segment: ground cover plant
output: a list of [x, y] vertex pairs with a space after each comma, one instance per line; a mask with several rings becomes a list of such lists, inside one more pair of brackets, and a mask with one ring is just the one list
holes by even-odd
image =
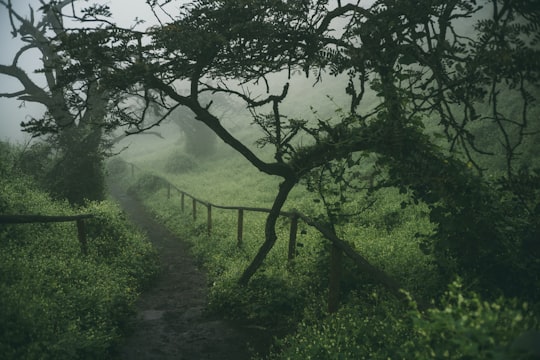
[[94, 214], [94, 218], [85, 221], [89, 253], [84, 257], [79, 243], [75, 223], [1, 224], [0, 231], [0, 350], [3, 359], [105, 359], [113, 355], [115, 345], [127, 329], [127, 321], [134, 311], [134, 303], [143, 286], [159, 271], [154, 251], [143, 235], [135, 230], [113, 203], [106, 201], [89, 203], [74, 209], [65, 201], [55, 201], [46, 193], [38, 189], [30, 178], [17, 171], [18, 150], [9, 145], [2, 143], [0, 187], [0, 213], [13, 215], [20, 214], [63, 215]]
[[[167, 200], [167, 186], [163, 183], [161, 188], [138, 188], [145, 202], [162, 222], [191, 242], [194, 253], [208, 270], [210, 290], [209, 310], [234, 319], [273, 329], [279, 337], [269, 359], [368, 359], [449, 358], [453, 359], [507, 357], [528, 359], [531, 342], [522, 348], [514, 346], [519, 338], [538, 328], [535, 305], [502, 298], [487, 300], [474, 291], [465, 290], [459, 281], [446, 288], [445, 281], [438, 276], [434, 258], [422, 250], [422, 238], [415, 242], [410, 241], [419, 230], [428, 231], [433, 229], [425, 207], [419, 204], [402, 209], [396, 200], [404, 196], [397, 191], [380, 191], [375, 203], [355, 219], [340, 227], [338, 231], [373, 262], [395, 277], [418, 297], [432, 302], [428, 310], [419, 311], [414, 302], [407, 304], [398, 301], [354, 267], [352, 263], [346, 262], [342, 274], [342, 308], [334, 315], [329, 315], [326, 308], [329, 260], [328, 243], [308, 226], [302, 225], [297, 259], [287, 264], [288, 220], [279, 226], [279, 239], [261, 269], [247, 288], [238, 286], [236, 280], [256, 249], [256, 244], [263, 235], [264, 218], [256, 214], [246, 215], [245, 240], [239, 249], [236, 243], [236, 212], [213, 212], [214, 226], [211, 237], [206, 234], [206, 216], [203, 210], [194, 222], [188, 206], [182, 214], [178, 193]], [[159, 164], [149, 158], [138, 161], [140, 176], [144, 176], [143, 168], [153, 169], [153, 176], [166, 176], [168, 181], [192, 194], [211, 194], [211, 201], [216, 204], [243, 204], [252, 195], [257, 198], [259, 207], [271, 204], [271, 198], [257, 192], [236, 192], [240, 188], [247, 189], [258, 182], [256, 174], [252, 174], [248, 166], [243, 167], [234, 160], [217, 157], [198, 170], [175, 177], [159, 170]], [[303, 193], [289, 198], [288, 206], [301, 209], [305, 206], [312, 208], [313, 196], [305, 188]], [[219, 191], [214, 188], [210, 179], [222, 178]], [[156, 158], [164, 158], [158, 152]]]

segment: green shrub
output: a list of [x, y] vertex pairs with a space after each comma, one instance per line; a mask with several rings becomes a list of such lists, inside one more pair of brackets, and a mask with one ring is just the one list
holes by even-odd
[[51, 154], [53, 151], [51, 145], [44, 142], [36, 142], [27, 148], [17, 151], [19, 152], [17, 162], [16, 161], [17, 166], [23, 173], [33, 177], [37, 181], [44, 186], [45, 176], [51, 169]]
[[165, 172], [173, 174], [180, 174], [185, 173], [191, 171], [197, 167], [197, 162], [191, 157], [187, 155], [178, 152], [174, 152], [174, 153], [168, 156], [165, 163], [164, 168]]
[[395, 299], [387, 298], [382, 299], [383, 295], [374, 289], [369, 296], [345, 303], [336, 314], [329, 315], [320, 308], [306, 310], [306, 317], [299, 325], [296, 332], [278, 341], [269, 359], [316, 359], [320, 360], [331, 359], [396, 359], [395, 352], [408, 337], [411, 331], [402, 315], [404, 310], [402, 305], [396, 303]]
[[349, 302], [340, 309], [338, 313], [321, 318], [308, 316], [299, 326], [297, 332], [280, 340], [270, 359], [427, 359], [534, 359], [527, 354], [521, 352], [513, 345], [520, 335], [538, 327], [538, 317], [529, 311], [527, 303], [520, 304], [515, 300], [501, 298], [493, 302], [483, 301], [477, 293], [465, 293], [457, 281], [450, 286], [440, 305], [432, 308], [423, 313], [419, 312], [414, 305], [408, 311], [391, 299], [380, 299], [381, 295], [374, 291], [370, 297]]
[[255, 276], [247, 287], [240, 286], [237, 282], [239, 274], [235, 277], [223, 277], [214, 282], [210, 292], [208, 309], [213, 313], [224, 315], [228, 318], [252, 323], [277, 330], [288, 329], [295, 325], [302, 317], [304, 309], [311, 300], [311, 289], [305, 286], [302, 280], [298, 279], [293, 275], [287, 276], [285, 272], [278, 274], [267, 274], [263, 273]]
[[136, 181], [129, 189], [130, 192], [137, 194], [151, 194], [157, 191], [162, 188], [167, 186], [167, 182], [161, 177], [150, 174], [142, 174]]
[[116, 204], [109, 202], [91, 202], [85, 206], [85, 211], [95, 216], [87, 221], [86, 229], [89, 255], [97, 263], [104, 263], [114, 268], [132, 281], [134, 286], [147, 284], [159, 270], [157, 253], [150, 243], [142, 233], [133, 230], [133, 224], [129, 223], [125, 215]]
[[533, 359], [527, 354], [518, 352], [512, 346], [513, 342], [523, 333], [532, 329], [538, 329], [538, 316], [530, 311], [527, 303], [520, 304], [517, 300], [501, 298], [494, 301], [485, 301], [476, 293], [465, 293], [459, 282], [454, 282], [443, 298], [439, 307], [428, 310], [426, 314], [422, 315], [415, 311], [411, 312], [415, 333], [414, 339], [404, 344], [403, 349], [406, 355], [416, 359], [431, 359], [436, 358], [459, 359]]
[[132, 313], [132, 305], [136, 297], [136, 290], [121, 273], [113, 271], [106, 265], [97, 265], [84, 259], [57, 255], [45, 249], [40, 253], [29, 255], [27, 249], [7, 249], [2, 249], [9, 259], [3, 259], [0, 265], [0, 270], [3, 279], [7, 279], [0, 289], [0, 316], [1, 320], [0, 349], [4, 359], [88, 359], [104, 357], [120, 335], [120, 325], [127, 315]]
[[[2, 359], [102, 359], [107, 357], [124, 330], [127, 317], [134, 312], [134, 303], [141, 288], [157, 271], [155, 252], [141, 234], [133, 230], [115, 204], [107, 202], [94, 202], [80, 208], [78, 212], [95, 214], [95, 218], [85, 221], [89, 252], [88, 256], [82, 256], [75, 223], [17, 224], [0, 224], [0, 342], [0, 352]], [[11, 173], [3, 173], [0, 179], [0, 214], [15, 214], [72, 215], [76, 212], [65, 202], [55, 202], [46, 194], [36, 189], [31, 180]]]

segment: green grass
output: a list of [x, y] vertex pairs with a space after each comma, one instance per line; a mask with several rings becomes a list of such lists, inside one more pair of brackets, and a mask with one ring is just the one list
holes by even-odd
[[[348, 224], [338, 227], [338, 234], [355, 246], [361, 254], [396, 277], [407, 281], [407, 285], [418, 287], [415, 281], [417, 273], [433, 274], [431, 259], [423, 254], [420, 250], [416, 233], [430, 234], [432, 227], [427, 218], [427, 209], [419, 205], [401, 209], [400, 203], [407, 200], [406, 195], [399, 194], [398, 189], [387, 189], [377, 192], [377, 201], [373, 207], [352, 218]], [[177, 187], [204, 201], [208, 201], [216, 205], [270, 207], [279, 185], [279, 178], [268, 176], [258, 171], [239, 155], [226, 157], [218, 156], [201, 163], [192, 171], [177, 175], [168, 173], [163, 170], [163, 163], [159, 160], [167, 157], [174, 148], [174, 145], [154, 152], [152, 156], [134, 158], [133, 162], [138, 166], [164, 178]], [[285, 210], [295, 209], [310, 215], [317, 215], [323, 212], [322, 205], [313, 200], [318, 197], [299, 184], [291, 193], [284, 207]], [[235, 211], [214, 209], [212, 213], [215, 233], [214, 238], [219, 237], [221, 241], [236, 244], [236, 233], [237, 215]], [[263, 240], [265, 215], [248, 211], [244, 216], [245, 245], [252, 248], [251, 254]], [[289, 224], [286, 218], [278, 224], [279, 240], [271, 256], [286, 258], [286, 252]], [[320, 246], [322, 240], [315, 230], [300, 222], [300, 230], [308, 233], [300, 236], [299, 241], [304, 245]], [[198, 208], [199, 220], [196, 226], [203, 228], [206, 217], [206, 211], [200, 204]], [[348, 203], [349, 210], [354, 211], [364, 206], [362, 197]], [[162, 199], [167, 197], [164, 188], [156, 197], [155, 209], [163, 204]], [[178, 209], [180, 204], [180, 195], [173, 190], [171, 202], [176, 204]], [[186, 211], [191, 214], [191, 203], [186, 200]]]
[[[396, 190], [389, 189], [378, 192], [376, 205], [352, 219], [350, 223], [338, 227], [338, 234], [345, 239], [373, 264], [381, 268], [400, 281], [410, 291], [424, 295], [431, 292], [437, 284], [432, 258], [421, 253], [416, 233], [430, 233], [433, 229], [426, 216], [426, 209], [421, 206], [413, 206], [402, 210], [399, 205], [407, 198]], [[171, 199], [166, 201], [168, 191], [164, 188], [146, 199], [147, 203], [159, 217], [177, 231], [184, 231], [185, 236], [193, 236], [186, 228], [205, 239], [194, 242], [194, 251], [202, 256], [210, 256], [207, 267], [221, 270], [211, 272], [228, 279], [238, 278], [264, 240], [264, 230], [265, 214], [246, 212], [244, 216], [244, 238], [242, 250], [237, 249], [237, 211], [214, 209], [212, 214], [213, 222], [213, 235], [206, 239], [206, 210], [202, 205], [198, 206], [198, 219], [194, 224], [191, 220], [191, 202], [186, 197], [186, 207], [184, 216], [180, 210], [180, 195], [173, 190]], [[239, 156], [218, 156], [201, 163], [192, 171], [177, 175], [164, 172], [162, 159], [166, 158], [171, 151], [175, 151], [173, 145], [155, 152], [150, 156], [133, 158], [134, 163], [139, 167], [164, 178], [177, 187], [203, 200], [219, 205], [255, 206], [270, 208], [280, 180], [261, 173]], [[320, 267], [327, 257], [326, 243], [316, 230], [300, 222], [298, 256], [296, 261], [306, 274], [318, 273], [317, 281], [324, 282]], [[265, 263], [265, 271], [275, 268], [282, 269], [286, 267], [290, 220], [282, 218], [277, 226], [278, 240]], [[311, 215], [322, 214], [322, 204], [313, 201], [316, 196], [299, 184], [291, 194], [284, 208], [298, 210]], [[363, 206], [361, 198], [348, 204], [351, 208]], [[227, 264], [227, 260], [235, 254], [234, 266]], [[218, 252], [213, 255], [205, 255], [207, 251]], [[185, 219], [180, 226], [179, 218]]]
[[[421, 316], [415, 306], [401, 303], [345, 258], [342, 281], [342, 307], [338, 314], [329, 316], [326, 310], [330, 244], [314, 229], [300, 222], [298, 255], [292, 263], [286, 262], [290, 221], [284, 217], [277, 223], [278, 241], [248, 287], [239, 287], [236, 282], [264, 240], [265, 214], [247, 212], [244, 216], [244, 242], [238, 248], [236, 236], [237, 211], [214, 209], [212, 235], [206, 233], [206, 209], [199, 204], [197, 221], [193, 221], [190, 201], [182, 214], [180, 207], [180, 196], [173, 191], [171, 199], [167, 199], [167, 187], [145, 191], [144, 173], [140, 171], [133, 187], [158, 219], [190, 243], [193, 252], [209, 273], [209, 310], [232, 319], [270, 328], [281, 334], [289, 334], [277, 342], [270, 359], [344, 359], [357, 358], [372, 359], [403, 358], [430, 358], [431, 354], [473, 354], [478, 358], [486, 358], [497, 353], [506, 354], [507, 348], [493, 345], [493, 339], [507, 345], [521, 331], [536, 326], [534, 315], [522, 313], [524, 321], [513, 321], [521, 305], [514, 303], [506, 305], [505, 299], [484, 306], [492, 310], [475, 315], [474, 305], [463, 307], [460, 298], [473, 304], [479, 297], [454, 287], [451, 293], [452, 299], [443, 310], [432, 308], [431, 317], [423, 321], [414, 320]], [[422, 238], [434, 230], [428, 219], [429, 210], [423, 203], [402, 208], [401, 204], [410, 200], [397, 189], [389, 188], [375, 192], [376, 203], [337, 228], [337, 233], [373, 264], [393, 277], [415, 297], [428, 300], [442, 293], [447, 284], [438, 276], [433, 258], [421, 251]], [[171, 145], [144, 156], [131, 159], [137, 166], [165, 179], [181, 189], [205, 201], [220, 205], [234, 205], [270, 207], [280, 180], [260, 173], [240, 157], [229, 152], [206, 160], [190, 171], [176, 175], [165, 172], [162, 160], [178, 149]], [[314, 202], [315, 196], [300, 185], [291, 194], [284, 209], [297, 209], [312, 216], [323, 213], [320, 202]], [[456, 340], [475, 336], [486, 345], [473, 350], [465, 340], [457, 343], [446, 342], [439, 336], [456, 331]], [[474, 320], [456, 330], [445, 327], [448, 312], [459, 314], [451, 320], [457, 322], [475, 316]], [[364, 208], [365, 201], [361, 194], [346, 205], [349, 211]], [[478, 327], [479, 322], [489, 324], [489, 328]]]

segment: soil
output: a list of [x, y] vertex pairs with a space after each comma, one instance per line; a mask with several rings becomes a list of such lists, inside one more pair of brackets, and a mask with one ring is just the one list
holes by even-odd
[[163, 270], [153, 284], [141, 294], [137, 304], [137, 316], [131, 320], [132, 331], [117, 350], [117, 359], [156, 359], [195, 360], [199, 359], [240, 360], [251, 358], [254, 350], [258, 352], [266, 352], [270, 342], [270, 335], [259, 329], [232, 323], [215, 316], [209, 316], [205, 310], [207, 302], [207, 282], [205, 274], [197, 265], [189, 250], [189, 245], [174, 235], [154, 220], [151, 215], [141, 204], [118, 185], [111, 183], [109, 187], [112, 196], [120, 205], [132, 222], [140, 227], [146, 234], [158, 252]]

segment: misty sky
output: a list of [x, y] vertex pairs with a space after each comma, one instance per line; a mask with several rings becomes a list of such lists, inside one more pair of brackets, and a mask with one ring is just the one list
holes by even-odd
[[[40, 117], [44, 111], [44, 106], [33, 103], [23, 103], [15, 98], [0, 98], [0, 140], [22, 141], [29, 136], [20, 131], [20, 123], [32, 117]], [[155, 24], [154, 16], [146, 4], [144, 0], [111, 0], [107, 1], [97, 0], [96, 2], [109, 5], [115, 19], [120, 26], [128, 27], [133, 24], [135, 18], [145, 19], [145, 23], [140, 26], [144, 29]], [[8, 14], [4, 7], [0, 5], [0, 42], [2, 50], [0, 54], [0, 64], [8, 65], [12, 63], [13, 57], [23, 43], [12, 37]], [[35, 13], [35, 18], [39, 19], [40, 14], [37, 10], [40, 1], [34, 0], [13, 0], [14, 8], [26, 17], [30, 18], [29, 6], [33, 6]], [[19, 62], [19, 66], [25, 70], [31, 72], [40, 66], [38, 51], [26, 53]], [[0, 93], [10, 92], [21, 90], [22, 86], [15, 80], [0, 73]], [[32, 77], [39, 85], [43, 85], [40, 74], [36, 74]]]
[[[45, 110], [43, 106], [35, 103], [24, 103], [14, 98], [7, 99], [0, 97], [0, 140], [22, 141], [29, 139], [29, 135], [20, 131], [20, 123], [33, 117], [39, 118]], [[120, 27], [129, 27], [134, 23], [136, 18], [142, 19], [146, 21], [138, 28], [143, 30], [157, 23], [155, 17], [144, 0], [97, 0], [93, 1], [78, 1], [84, 6], [95, 2], [108, 5], [111, 9], [114, 19]], [[0, 63], [6, 65], [11, 63], [17, 51], [23, 43], [12, 37], [7, 10], [0, 5], [0, 43], [2, 47], [0, 54]], [[41, 66], [39, 60], [40, 54], [36, 50], [27, 53], [19, 60], [19, 66], [30, 73]], [[18, 12], [29, 19], [30, 15], [29, 6], [33, 6], [35, 13], [35, 18], [39, 19], [40, 14], [37, 10], [39, 6], [39, 0], [13, 0], [14, 6]], [[0, 93], [13, 92], [22, 89], [21, 85], [15, 80], [0, 74]], [[169, 10], [173, 15], [179, 3], [186, 3], [188, 0], [177, 0], [168, 5]], [[309, 79], [305, 85], [305, 89], [297, 90], [297, 96], [305, 96], [304, 90], [311, 88], [313, 80]], [[41, 86], [45, 86], [41, 74], [33, 74], [33, 80]], [[363, 0], [361, 5], [369, 5], [373, 0]], [[157, 14], [162, 16], [162, 20], [166, 22], [171, 20], [162, 14]], [[309, 109], [296, 109], [300, 111], [309, 111]], [[291, 89], [292, 96], [296, 89]], [[323, 97], [322, 102], [326, 102]], [[282, 82], [278, 83], [282, 86]]]

